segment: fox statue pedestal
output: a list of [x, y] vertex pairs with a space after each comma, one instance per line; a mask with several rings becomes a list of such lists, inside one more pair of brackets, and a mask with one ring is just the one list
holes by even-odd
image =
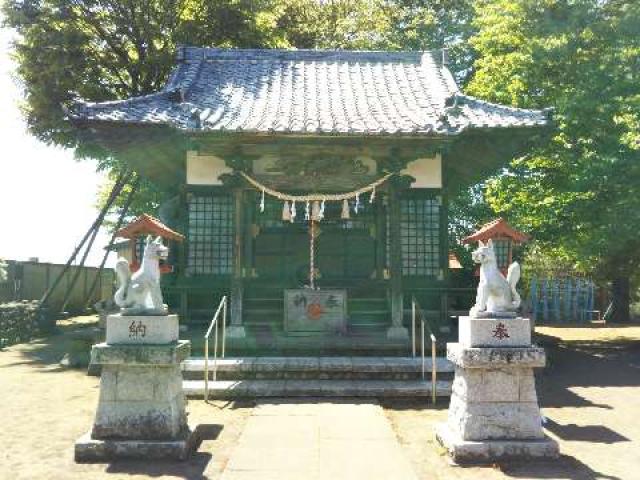
[[489, 463], [505, 459], [545, 457], [558, 457], [558, 444], [544, 435], [535, 387], [533, 368], [545, 366], [545, 351], [532, 345], [530, 320], [516, 316], [521, 300], [516, 288], [520, 275], [520, 265], [516, 262], [511, 263], [505, 278], [499, 270], [492, 240], [481, 242], [471, 256], [480, 266], [480, 278], [475, 303], [468, 317], [459, 317], [459, 343], [448, 343], [446, 356], [456, 367], [447, 423], [436, 427], [436, 438], [448, 451], [455, 463]]
[[539, 457], [558, 457], [558, 444], [544, 435], [535, 387], [533, 368], [545, 366], [545, 353], [543, 349], [531, 345], [531, 329], [529, 320], [521, 318], [480, 318], [460, 317], [459, 343], [448, 343], [447, 348], [447, 357], [456, 367], [447, 423], [437, 426], [436, 439], [447, 449], [455, 463], [488, 463], [509, 459], [529, 459]]
[[141, 315], [135, 316], [110, 315], [107, 319], [107, 342], [93, 346], [91, 354], [92, 363], [102, 366], [99, 401], [92, 430], [77, 441], [75, 447], [75, 459], [79, 462], [100, 462], [123, 458], [162, 459], [186, 459], [194, 445], [195, 439], [187, 424], [186, 401], [183, 391], [180, 364], [190, 353], [190, 341], [178, 341], [178, 320], [176, 315], [150, 316]]

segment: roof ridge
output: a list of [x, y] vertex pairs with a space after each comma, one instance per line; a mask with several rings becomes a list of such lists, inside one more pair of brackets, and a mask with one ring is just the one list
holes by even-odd
[[446, 48], [426, 50], [359, 50], [337, 49], [298, 49], [226, 48], [179, 45], [176, 49], [176, 61], [182, 63], [229, 60], [238, 61], [264, 61], [276, 59], [283, 60], [300, 60], [304, 59], [315, 60], [327, 60], [333, 57], [337, 60], [342, 60], [379, 61], [383, 59], [387, 61], [413, 61], [421, 63], [424, 56], [429, 56], [437, 65], [446, 65]]
[[547, 114], [554, 110], [552, 108], [536, 109], [528, 108], [516, 107], [509, 105], [499, 104], [470, 95], [466, 94], [460, 91], [454, 95], [460, 100], [468, 102], [474, 102], [478, 104], [494, 107], [499, 107], [505, 110], [508, 110], [516, 112], [545, 113]]
[[134, 104], [140, 101], [160, 98], [164, 98], [166, 95], [164, 88], [156, 92], [131, 97], [123, 99], [119, 99], [100, 101], [96, 102], [87, 100], [80, 98], [74, 101], [74, 107], [82, 109], [89, 108], [99, 108], [120, 105]]

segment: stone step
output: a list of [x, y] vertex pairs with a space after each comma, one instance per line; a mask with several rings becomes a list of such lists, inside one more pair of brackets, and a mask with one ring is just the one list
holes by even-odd
[[[380, 381], [370, 380], [256, 380], [224, 381], [209, 381], [209, 398], [214, 399], [258, 398], [267, 397], [304, 397], [308, 396], [325, 397], [364, 397], [385, 398], [408, 397], [431, 397], [431, 382], [418, 380], [403, 381], [385, 380]], [[190, 398], [204, 398], [204, 380], [184, 380], [183, 385], [185, 395]], [[452, 380], [439, 380], [436, 385], [436, 395], [441, 397], [450, 396], [452, 385]]]
[[[222, 380], [263, 379], [281, 380], [286, 379], [353, 380], [420, 380], [422, 363], [420, 358], [402, 357], [348, 357], [242, 357], [217, 359], [217, 379]], [[204, 357], [193, 357], [183, 361], [182, 368], [184, 378], [190, 380], [203, 380], [204, 370]], [[453, 365], [443, 357], [437, 357], [436, 362], [436, 369], [439, 375], [450, 377], [454, 370]], [[431, 371], [431, 358], [425, 358], [425, 371], [428, 376]], [[210, 356], [209, 363], [209, 378], [212, 379], [214, 362]]]
[[[261, 318], [262, 325], [252, 324], [246, 324], [246, 337], [241, 338], [231, 337], [226, 338], [227, 355], [235, 357], [275, 356], [300, 357], [320, 356], [357, 357], [371, 357], [375, 356], [402, 357], [409, 356], [411, 351], [409, 338], [387, 338], [388, 324], [364, 324], [359, 322], [349, 326], [348, 332], [343, 335], [304, 332], [298, 334], [288, 333], [282, 329], [282, 316]], [[439, 356], [444, 354], [444, 344], [440, 344]], [[194, 348], [194, 355], [204, 355], [201, 347], [197, 352]], [[210, 356], [212, 352], [213, 345], [210, 341]], [[430, 354], [430, 345], [427, 345], [427, 354]]]

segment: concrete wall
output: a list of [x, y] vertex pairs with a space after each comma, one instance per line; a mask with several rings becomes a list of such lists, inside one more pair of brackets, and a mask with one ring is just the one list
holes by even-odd
[[[39, 300], [53, 283], [64, 267], [64, 265], [44, 263], [8, 261], [9, 267], [9, 276], [8, 281], [0, 284], [0, 303], [18, 300]], [[79, 272], [79, 277], [69, 298], [66, 310], [72, 312], [84, 310], [84, 301], [98, 273], [98, 269], [94, 267], [87, 267], [71, 266], [49, 300], [48, 305], [54, 310], [61, 308], [67, 290], [77, 272]], [[114, 271], [106, 267], [101, 273], [97, 288], [89, 302], [90, 307], [97, 301], [112, 298], [114, 290]]]

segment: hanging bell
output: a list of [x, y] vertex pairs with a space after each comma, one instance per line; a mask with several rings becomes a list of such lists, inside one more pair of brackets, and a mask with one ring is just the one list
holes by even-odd
[[296, 206], [295, 201], [292, 201], [290, 213], [290, 222], [293, 223], [294, 223], [296, 215]]
[[282, 215], [282, 220], [285, 221], [290, 221], [291, 219], [291, 213], [289, 203], [288, 201], [285, 201], [283, 206]]
[[318, 201], [314, 201], [312, 206], [311, 219], [315, 221], [320, 221], [321, 219], [321, 211], [320, 202]]
[[349, 203], [347, 199], [344, 199], [342, 208], [341, 217], [343, 219], [349, 219], [350, 217], [349, 207]]

